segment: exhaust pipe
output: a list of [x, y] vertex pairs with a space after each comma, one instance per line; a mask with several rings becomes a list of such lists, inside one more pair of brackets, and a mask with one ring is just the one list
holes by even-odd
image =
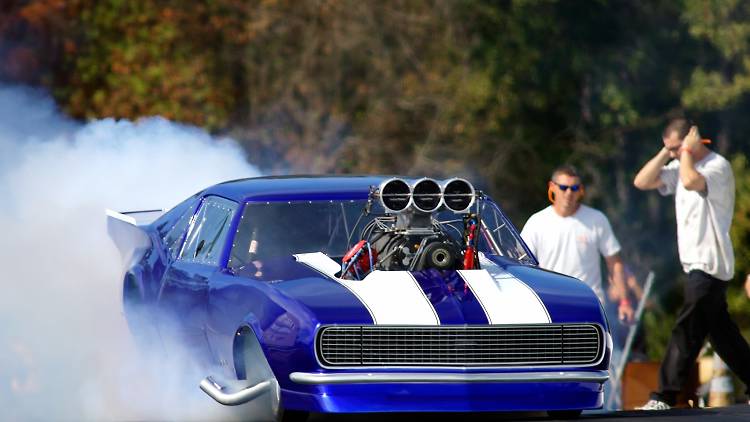
[[273, 384], [276, 380], [268, 380], [262, 381], [254, 385], [250, 386], [246, 384], [235, 391], [231, 392], [226, 387], [219, 384], [209, 375], [200, 382], [200, 389], [220, 404], [231, 406], [240, 405], [249, 402], [267, 392], [272, 390]]

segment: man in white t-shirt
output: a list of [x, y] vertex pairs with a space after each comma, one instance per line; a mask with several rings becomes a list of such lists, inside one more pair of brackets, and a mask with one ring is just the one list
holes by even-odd
[[683, 270], [688, 275], [684, 290], [685, 302], [679, 314], [660, 369], [659, 388], [641, 410], [665, 410], [673, 405], [707, 336], [718, 354], [746, 385], [750, 387], [750, 348], [728, 313], [726, 298], [727, 282], [734, 277], [734, 255], [729, 233], [734, 210], [735, 186], [731, 166], [725, 158], [705, 147], [695, 126], [683, 119], [675, 119], [663, 131], [663, 147], [636, 175], [633, 185], [642, 190], [658, 189], [661, 195], [675, 195], [675, 211], [677, 222], [677, 236], [679, 255]]
[[584, 192], [581, 179], [575, 168], [566, 165], [558, 168], [554, 171], [548, 185], [548, 194], [552, 205], [532, 215], [524, 225], [521, 236], [539, 262], [540, 267], [571, 276], [579, 279], [593, 289], [604, 306], [605, 297], [600, 267], [600, 255], [604, 257], [613, 281], [616, 295], [620, 300], [618, 315], [620, 319], [628, 322], [632, 320], [633, 308], [627, 299], [623, 264], [619, 253], [621, 248], [606, 216], [601, 212], [580, 203]]

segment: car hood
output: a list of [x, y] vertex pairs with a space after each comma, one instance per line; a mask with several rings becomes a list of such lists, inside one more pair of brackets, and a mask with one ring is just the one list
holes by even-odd
[[344, 280], [335, 276], [341, 266], [321, 253], [297, 255], [293, 271], [294, 277], [272, 284], [282, 296], [305, 309], [314, 322], [321, 325], [340, 324], [365, 325], [373, 324], [388, 325], [536, 324], [543, 323], [590, 322], [606, 325], [599, 301], [591, 289], [577, 279], [497, 257], [482, 257], [480, 270], [439, 271], [431, 269], [420, 271], [374, 271], [362, 280]]

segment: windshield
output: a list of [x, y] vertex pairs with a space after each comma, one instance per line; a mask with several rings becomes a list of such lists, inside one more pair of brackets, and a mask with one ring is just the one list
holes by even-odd
[[[353, 243], [359, 242], [362, 235], [361, 230], [376, 216], [381, 216], [385, 214], [378, 201], [373, 201], [370, 215], [362, 215], [367, 200], [337, 200], [332, 201], [248, 202], [244, 208], [242, 218], [236, 232], [228, 266], [233, 269], [242, 267], [253, 261], [302, 253], [322, 252], [335, 260], [340, 260]], [[478, 249], [486, 254], [494, 254], [531, 264], [537, 264], [527, 251], [517, 232], [495, 204], [488, 200], [478, 200], [471, 211], [480, 214], [482, 221], [482, 235], [479, 240]], [[462, 216], [449, 211], [442, 211], [433, 215], [445, 233], [457, 240], [461, 240], [464, 228]]]

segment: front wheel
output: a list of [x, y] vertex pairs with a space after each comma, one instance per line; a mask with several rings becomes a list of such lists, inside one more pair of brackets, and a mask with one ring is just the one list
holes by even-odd
[[563, 420], [576, 419], [582, 414], [582, 410], [557, 410], [555, 411], [547, 411], [548, 416], [552, 419], [559, 419]]

